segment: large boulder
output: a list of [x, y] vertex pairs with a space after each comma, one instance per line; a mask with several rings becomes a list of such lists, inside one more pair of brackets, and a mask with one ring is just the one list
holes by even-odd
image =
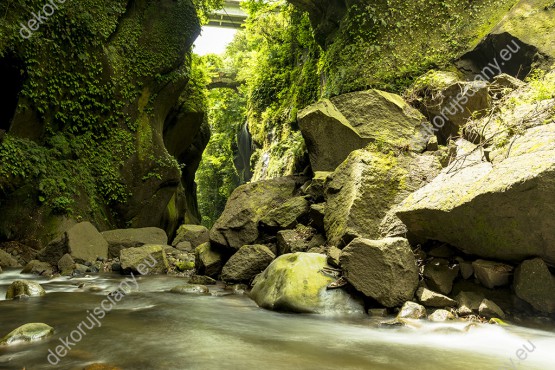
[[354, 287], [365, 295], [374, 299], [386, 307], [396, 307], [412, 299], [418, 286], [418, 271], [415, 257], [407, 240], [402, 238], [389, 238], [381, 240], [369, 240], [361, 238], [357, 238], [344, 248], [340, 257], [340, 264], [344, 272], [344, 276]]
[[212, 243], [205, 243], [198, 246], [195, 250], [195, 270], [198, 275], [204, 275], [215, 278], [220, 274], [224, 265], [225, 261], [225, 256], [223, 252], [217, 247], [210, 244]]
[[33, 281], [25, 280], [16, 280], [7, 288], [6, 295], [6, 299], [11, 299], [18, 298], [23, 296], [34, 297], [42, 296], [46, 294], [44, 288], [38, 283]]
[[303, 177], [283, 177], [269, 180], [260, 181], [243, 185], [234, 190], [228, 201], [222, 214], [210, 231], [210, 243], [237, 250], [245, 245], [251, 245], [255, 243], [259, 236], [258, 224], [262, 217], [296, 195], [298, 189], [307, 179]]
[[392, 212], [395, 206], [411, 193], [431, 181], [441, 171], [441, 166], [435, 156], [390, 152], [386, 154], [377, 151], [373, 152], [365, 149], [356, 151], [350, 154], [346, 161], [342, 163], [330, 177], [326, 189], [326, 196], [327, 200], [324, 221], [329, 244], [342, 247], [356, 237], [362, 237], [370, 239], [378, 239], [390, 236], [400, 236], [406, 234], [406, 229]]
[[101, 233], [102, 235], [108, 243], [109, 249], [109, 257], [114, 258], [119, 256], [121, 249], [137, 247], [147, 244], [151, 244], [166, 245], [168, 242], [168, 238], [165, 231], [159, 228], [153, 227], [145, 227], [147, 228], [125, 229], [120, 229], [105, 231]]
[[41, 323], [28, 323], [17, 328], [5, 336], [0, 340], [0, 345], [7, 345], [18, 344], [22, 342], [31, 342], [40, 340], [45, 339], [53, 335], [54, 335], [54, 329], [48, 325]]
[[538, 256], [550, 263], [555, 263], [555, 219], [544, 216], [555, 213], [555, 124], [547, 124], [528, 129], [521, 135], [515, 137], [499, 150], [503, 152], [492, 162], [481, 162], [464, 165], [462, 161], [447, 168], [429, 184], [410, 195], [398, 208], [397, 214], [411, 232], [423, 238], [446, 242], [468, 253], [485, 258], [504, 260], [521, 260], [530, 256]]
[[56, 265], [59, 259], [65, 254], [70, 254], [73, 259], [77, 262], [95, 262], [99, 257], [105, 259], [108, 257], [108, 243], [99, 231], [89, 222], [83, 222], [74, 225], [67, 230], [62, 236], [50, 242], [40, 253], [38, 257], [41, 261], [49, 262], [51, 264]]
[[197, 247], [202, 244], [209, 242], [209, 230], [205, 227], [201, 225], [181, 225], [178, 230], [177, 234], [172, 243], [172, 246], [177, 247], [180, 243], [187, 242], [191, 243], [193, 249]]
[[166, 273], [169, 267], [164, 245], [143, 245], [145, 246], [123, 249], [120, 252], [120, 261], [122, 270], [125, 272], [137, 273], [143, 275], [148, 275]]
[[530, 304], [539, 311], [550, 313], [555, 313], [555, 276], [551, 274], [545, 263], [540, 258], [530, 260], [526, 260], [516, 269], [515, 273], [514, 286], [516, 295]]
[[327, 267], [326, 256], [321, 254], [305, 253], [294, 253], [280, 256], [270, 264], [262, 274], [258, 277], [250, 295], [260, 307], [280, 311], [286, 311], [306, 313], [364, 313], [363, 306], [341, 289], [327, 290], [326, 287], [335, 280], [321, 272], [322, 268]]
[[221, 278], [223, 281], [230, 282], [248, 282], [258, 274], [265, 270], [275, 257], [275, 255], [266, 245], [251, 245], [241, 247], [227, 262], [224, 266], [222, 271]]
[[340, 95], [330, 99], [326, 99], [307, 107], [298, 114], [298, 120], [301, 131], [306, 142], [313, 171], [332, 171], [347, 158], [352, 151], [363, 148], [371, 142], [380, 142], [398, 145], [402, 147], [407, 146], [412, 150], [420, 152], [425, 149], [431, 131], [430, 126], [419, 112], [407, 104], [400, 96], [377, 90], [369, 90]]

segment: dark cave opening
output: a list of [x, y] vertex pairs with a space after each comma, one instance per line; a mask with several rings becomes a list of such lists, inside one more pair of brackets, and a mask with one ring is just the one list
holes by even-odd
[[0, 130], [9, 131], [10, 126], [16, 110], [20, 92], [22, 88], [24, 80], [23, 66], [20, 60], [13, 56], [7, 56], [0, 59], [0, 76], [2, 76], [2, 89], [0, 89], [0, 100], [2, 103], [0, 110]]

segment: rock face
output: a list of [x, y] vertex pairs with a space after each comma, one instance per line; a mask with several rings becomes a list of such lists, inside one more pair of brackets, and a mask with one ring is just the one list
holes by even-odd
[[555, 220], [544, 217], [555, 212], [555, 139], [555, 123], [527, 129], [523, 134], [510, 141], [510, 146], [499, 150], [504, 154], [496, 157], [493, 163], [484, 162], [463, 166], [447, 168], [429, 184], [412, 194], [400, 205], [397, 214], [411, 232], [421, 237], [446, 242], [461, 249], [465, 252], [483, 257], [504, 260], [521, 260], [530, 256], [537, 256], [551, 263], [555, 263], [555, 236], [552, 231], [555, 227]]
[[41, 296], [47, 294], [40, 284], [32, 281], [22, 280], [15, 280], [8, 288], [6, 294], [6, 299], [11, 299], [18, 298], [22, 296], [34, 297]]
[[172, 243], [172, 246], [177, 247], [177, 245], [183, 242], [187, 242], [191, 243], [193, 249], [197, 247], [202, 244], [209, 242], [209, 231], [206, 227], [199, 225], [181, 225], [178, 230], [177, 234]]
[[165, 231], [159, 228], [153, 227], [146, 227], [148, 228], [128, 229], [119, 229], [102, 232], [102, 235], [108, 243], [109, 249], [109, 257], [114, 258], [119, 257], [121, 249], [141, 246], [147, 244], [151, 244], [166, 245], [168, 242], [168, 238]]
[[165, 251], [165, 246], [161, 245], [145, 245], [140, 247], [124, 249], [120, 251], [120, 255], [121, 267], [124, 272], [138, 273], [142, 275], [148, 275], [164, 273], [168, 270], [169, 265]]
[[327, 265], [325, 256], [320, 254], [306, 253], [295, 253], [283, 255], [274, 260], [262, 274], [258, 277], [250, 295], [260, 307], [278, 311], [285, 311], [307, 313], [360, 313], [364, 312], [362, 305], [340, 289], [326, 290], [327, 285], [333, 282], [332, 278], [319, 271]]
[[222, 271], [221, 280], [228, 282], [248, 282], [258, 274], [265, 270], [275, 257], [274, 253], [265, 245], [252, 245], [250, 246], [243, 246], [230, 258], [224, 266]]
[[374, 299], [386, 307], [396, 307], [413, 298], [418, 285], [418, 272], [415, 258], [407, 240], [402, 238], [389, 238], [381, 240], [371, 240], [356, 238], [342, 252], [340, 259], [340, 264], [344, 272], [344, 276], [354, 287], [365, 295]]
[[296, 195], [297, 190], [306, 180], [306, 178], [290, 177], [283, 177], [270, 180], [261, 181], [243, 185], [234, 190], [226, 205], [224, 211], [213, 227], [210, 232], [210, 239], [213, 244], [237, 250], [245, 245], [251, 245], [255, 243], [259, 236], [258, 223], [265, 214], [278, 207], [291, 198]]
[[552, 275], [544, 262], [540, 259], [536, 258], [531, 260], [524, 261], [517, 269], [515, 273], [514, 286], [517, 296], [529, 303], [536, 309], [543, 312], [551, 313], [555, 313], [555, 276]]
[[397, 155], [393, 153], [386, 154], [364, 150], [352, 152], [345, 162], [341, 164], [331, 176], [326, 188], [326, 195], [327, 201], [324, 222], [329, 244], [341, 247], [347, 244], [355, 237], [362, 237], [370, 239], [378, 239], [388, 236], [401, 236], [406, 234], [406, 228], [392, 213], [393, 208], [411, 193], [429, 182], [440, 172], [441, 166], [435, 157], [426, 155], [419, 155], [408, 153]]
[[54, 329], [47, 324], [39, 323], [28, 323], [17, 328], [5, 336], [0, 340], [0, 345], [8, 345], [17, 344], [23, 342], [32, 342], [48, 338], [54, 334]]
[[360, 149], [373, 142], [382, 142], [399, 145], [401, 147], [407, 146], [412, 150], [419, 152], [424, 151], [430, 135], [425, 129], [429, 125], [421, 114], [405, 102], [400, 96], [376, 90], [371, 90], [340, 95], [329, 100], [323, 100], [302, 110], [298, 115], [298, 120], [301, 131], [306, 142], [313, 171], [332, 171], [347, 158], [352, 151]]

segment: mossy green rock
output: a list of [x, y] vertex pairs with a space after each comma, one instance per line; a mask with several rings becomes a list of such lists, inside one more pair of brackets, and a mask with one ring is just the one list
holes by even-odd
[[142, 275], [146, 275], [159, 274], [167, 272], [169, 266], [165, 250], [166, 246], [160, 245], [145, 245], [140, 247], [124, 249], [120, 251], [120, 261], [122, 269], [127, 272], [138, 273]]
[[493, 162], [475, 162], [465, 166], [461, 161], [447, 168], [429, 184], [410, 195], [398, 208], [397, 215], [407, 226], [411, 233], [424, 238], [446, 242], [468, 253], [489, 259], [510, 260], [521, 260], [530, 256], [537, 256], [549, 263], [555, 263], [555, 221], [545, 215], [555, 214], [555, 147], [553, 143], [555, 124], [548, 124], [529, 129], [508, 144], [505, 153]]
[[233, 191], [220, 218], [216, 222], [210, 232], [210, 240], [213, 244], [237, 250], [245, 245], [253, 245], [259, 237], [258, 223], [268, 212], [277, 208], [296, 195], [297, 191], [307, 179], [303, 177], [295, 177], [291, 176], [255, 182], [243, 185]]
[[223, 267], [224, 263], [224, 253], [220, 249], [216, 247], [211, 245], [211, 243], [205, 243], [198, 246], [195, 250], [195, 270], [198, 275], [204, 275], [215, 278], [219, 275]]
[[19, 327], [8, 334], [0, 340], [0, 345], [8, 345], [17, 344], [23, 342], [31, 342], [46, 339], [54, 334], [54, 329], [47, 324], [39, 323], [29, 323]]
[[360, 149], [373, 142], [385, 143], [402, 147], [406, 146], [412, 150], [420, 152], [424, 150], [430, 136], [431, 129], [430, 125], [418, 111], [408, 105], [400, 96], [377, 90], [369, 90], [341, 95], [330, 99], [323, 100], [302, 110], [298, 115], [299, 125], [307, 146], [313, 171], [333, 171], [339, 164], [343, 162], [352, 151]]
[[12, 299], [17, 298], [23, 296], [35, 297], [40, 296], [44, 296], [46, 293], [43, 287], [38, 283], [33, 281], [23, 280], [16, 280], [9, 286], [6, 292], [6, 299]]
[[406, 233], [406, 229], [390, 212], [394, 207], [415, 190], [426, 184], [440, 172], [441, 166], [435, 157], [410, 153], [400, 153], [390, 152], [386, 154], [365, 149], [356, 151], [350, 154], [346, 161], [342, 163], [330, 177], [326, 187], [326, 206], [324, 220], [324, 224], [329, 244], [342, 247], [356, 237], [362, 237], [370, 239], [380, 239], [387, 236], [398, 236]]
[[270, 310], [309, 313], [360, 313], [364, 312], [363, 306], [341, 289], [327, 290], [326, 286], [335, 280], [321, 272], [322, 267], [327, 267], [326, 256], [321, 254], [307, 253], [295, 253], [283, 255], [274, 260], [262, 274], [258, 277], [250, 295], [259, 306]]
[[277, 230], [282, 229], [290, 229], [295, 227], [302, 217], [307, 215], [311, 205], [305, 197], [295, 197], [288, 200], [282, 205], [268, 212], [260, 221], [260, 222], [265, 228]]

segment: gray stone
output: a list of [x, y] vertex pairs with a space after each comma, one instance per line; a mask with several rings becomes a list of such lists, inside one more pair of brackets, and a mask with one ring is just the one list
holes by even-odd
[[16, 267], [20, 267], [20, 266], [19, 262], [8, 253], [2, 250], [0, 250], [0, 267], [9, 268]]
[[419, 112], [409, 106], [400, 96], [376, 90], [370, 90], [345, 94], [335, 97], [330, 100], [325, 99], [300, 111], [297, 117], [301, 131], [306, 142], [312, 169], [316, 171], [333, 171], [339, 164], [343, 162], [352, 151], [363, 148], [370, 143], [377, 141], [403, 146], [407, 145], [410, 149], [420, 152], [424, 150], [429, 137], [428, 130], [429, 124]]
[[108, 243], [109, 247], [109, 257], [114, 258], [119, 257], [121, 249], [144, 246], [145, 244], [164, 245], [168, 244], [168, 238], [165, 231], [159, 228], [153, 227], [147, 227], [145, 228], [140, 228], [120, 229], [105, 231], [101, 233]]
[[42, 286], [38, 283], [33, 281], [25, 280], [16, 280], [9, 285], [6, 292], [6, 299], [13, 299], [18, 298], [23, 296], [34, 297], [42, 296], [46, 294], [46, 293]]
[[474, 313], [478, 313], [480, 305], [484, 299], [483, 295], [473, 292], [469, 292], [463, 291], [458, 294], [454, 299], [458, 302], [459, 308], [458, 306], [457, 313], [461, 316], [466, 316], [471, 315]]
[[432, 314], [428, 316], [428, 320], [432, 321], [433, 322], [443, 322], [451, 320], [453, 320], [457, 317], [450, 312], [446, 310], [442, 309], [437, 309], [439, 310], [435, 310]]
[[484, 299], [481, 303], [479, 307], [479, 315], [488, 318], [499, 318], [503, 319], [506, 316], [502, 309], [495, 303], [493, 301], [486, 299]]
[[255, 283], [250, 294], [251, 298], [261, 307], [273, 310], [308, 313], [342, 314], [349, 313], [364, 313], [363, 305], [354, 299], [346, 292], [341, 289], [326, 290], [326, 287], [335, 280], [321, 272], [322, 268], [327, 266], [325, 255], [308, 253], [295, 253], [282, 255], [273, 261], [264, 272], [255, 279]]
[[221, 251], [210, 243], [205, 243], [198, 246], [195, 250], [195, 268], [196, 274], [200, 275], [204, 275], [215, 278], [221, 273], [224, 263], [224, 259], [222, 251]]
[[261, 218], [269, 211], [281, 205], [286, 201], [296, 195], [298, 189], [307, 179], [303, 177], [284, 177], [274, 179], [255, 182], [243, 185], [234, 190], [227, 203], [224, 211], [213, 227], [210, 231], [210, 239], [212, 244], [237, 250], [242, 246], [255, 244], [259, 237], [258, 225]]
[[177, 247], [180, 243], [185, 242], [191, 243], [193, 250], [200, 245], [209, 242], [209, 231], [206, 227], [199, 225], [181, 225], [178, 230], [177, 234], [172, 243], [172, 246]]
[[5, 336], [0, 340], [0, 345], [12, 345], [17, 344], [37, 341], [45, 339], [54, 335], [54, 329], [47, 324], [39, 323], [28, 323], [17, 328]]
[[202, 285], [185, 284], [187, 285], [182, 285], [174, 287], [170, 290], [171, 293], [182, 294], [209, 294], [209, 290], [206, 286]]
[[466, 280], [473, 276], [474, 274], [474, 269], [471, 262], [467, 261], [465, 261], [461, 258], [457, 258], [457, 262], [459, 263], [460, 271], [462, 278]]
[[194, 248], [191, 242], [187, 241], [184, 241], [179, 243], [174, 247], [180, 251], [186, 252], [189, 253], [194, 252]]
[[124, 272], [129, 272], [138, 273], [142, 275], [148, 275], [159, 274], [167, 272], [169, 266], [165, 250], [165, 246], [161, 245], [144, 245], [140, 247], [122, 249], [120, 252], [121, 267]]
[[269, 211], [266, 215], [264, 215], [260, 221], [261, 226], [269, 230], [275, 230], [292, 229], [307, 216], [310, 208], [310, 204], [305, 197], [295, 197], [288, 200], [281, 205], [274, 209]]
[[83, 222], [73, 226], [66, 232], [67, 238], [67, 250], [74, 260], [78, 262], [95, 262], [99, 256], [104, 259], [108, 258], [108, 243], [104, 238], [92, 224], [88, 222]]
[[550, 272], [547, 266], [543, 260], [537, 258], [524, 261], [517, 269], [515, 273], [514, 286], [516, 295], [533, 306], [536, 310], [553, 314], [555, 311], [555, 277]]
[[479, 280], [482, 285], [490, 289], [497, 287], [504, 286], [509, 284], [509, 279], [512, 275], [513, 267], [509, 265], [497, 262], [482, 260], [475, 260], [472, 264], [476, 278]]
[[440, 307], [440, 308], [456, 306], [457, 302], [446, 296], [432, 291], [423, 287], [417, 289], [416, 295], [419, 301], [424, 305], [428, 307]]
[[397, 316], [397, 319], [421, 319], [426, 317], [427, 313], [425, 307], [421, 305], [410, 301], [405, 302]]
[[406, 228], [393, 212], [394, 207], [401, 202], [410, 194], [417, 189], [426, 184], [439, 173], [441, 166], [435, 157], [427, 155], [420, 155], [392, 151], [387, 154], [377, 151], [371, 151], [366, 149], [353, 152], [348, 157], [336, 170], [330, 177], [326, 187], [326, 206], [324, 222], [329, 244], [341, 248], [357, 236], [369, 239], [380, 239], [386, 236], [406, 234]]
[[418, 272], [415, 258], [407, 240], [402, 238], [391, 238], [380, 240], [372, 240], [356, 238], [342, 252], [340, 258], [340, 264], [343, 270], [344, 276], [354, 287], [365, 295], [374, 299], [386, 307], [396, 307], [413, 298], [418, 285]]
[[228, 282], [249, 282], [258, 274], [265, 270], [267, 266], [271, 263], [275, 256], [265, 245], [252, 245], [250, 246], [242, 246], [227, 262], [222, 269], [221, 280]]
[[53, 268], [49, 263], [36, 260], [32, 260], [22, 269], [21, 273], [24, 274], [33, 274], [47, 276], [51, 276], [53, 273]]
[[66, 254], [57, 262], [58, 270], [62, 275], [71, 275], [75, 267], [75, 262], [71, 256], [72, 255]]
[[459, 269], [458, 265], [450, 265], [448, 261], [441, 259], [434, 259], [427, 263], [424, 268], [424, 275], [426, 282], [432, 290], [438, 291], [442, 294], [449, 294], [451, 291], [453, 286], [453, 282], [458, 275]]

